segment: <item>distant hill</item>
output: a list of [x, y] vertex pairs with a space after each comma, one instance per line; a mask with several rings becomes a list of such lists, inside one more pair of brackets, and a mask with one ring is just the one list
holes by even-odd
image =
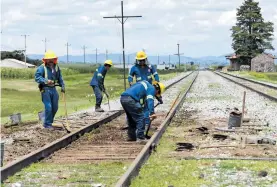
[[[184, 61], [186, 63], [192, 62], [192, 61], [197, 64], [201, 64], [203, 66], [207, 66], [211, 64], [228, 64], [224, 56], [206, 56], [197, 58], [182, 56], [181, 55], [180, 60], [183, 65]], [[158, 58], [161, 65], [163, 62], [168, 63], [169, 61], [169, 56], [165, 55], [157, 56], [156, 56], [151, 55], [147, 57], [151, 64], [158, 64]], [[81, 63], [85, 61], [83, 55], [69, 55], [69, 62], [77, 63]], [[122, 54], [109, 54], [108, 57], [110, 59], [116, 64], [118, 64], [123, 63], [122, 56]], [[125, 60], [126, 64], [131, 64], [135, 62], [135, 53], [131, 53], [133, 54], [126, 54], [125, 56]], [[96, 62], [96, 58], [95, 54], [87, 54], [86, 57], [86, 63], [94, 63]], [[106, 59], [106, 55], [104, 54], [98, 54], [97, 58], [97, 62], [104, 62]], [[36, 54], [31, 54], [27, 56], [32, 59], [42, 59], [44, 55]], [[178, 56], [171, 55], [170, 58], [170, 62], [174, 64], [177, 63], [178, 65]], [[66, 62], [67, 60], [67, 56], [65, 55], [59, 57], [59, 61], [62, 62]]]

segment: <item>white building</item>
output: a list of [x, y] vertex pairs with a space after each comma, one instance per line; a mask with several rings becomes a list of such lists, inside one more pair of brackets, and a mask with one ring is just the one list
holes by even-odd
[[5, 60], [1, 60], [0, 65], [0, 67], [16, 68], [35, 68], [36, 66], [32, 64], [26, 63], [25, 65], [25, 62], [17, 60], [18, 59], [3, 59]]
[[161, 65], [157, 65], [157, 69], [160, 70], [172, 70], [176, 69], [175, 65], [173, 64], [159, 64]]

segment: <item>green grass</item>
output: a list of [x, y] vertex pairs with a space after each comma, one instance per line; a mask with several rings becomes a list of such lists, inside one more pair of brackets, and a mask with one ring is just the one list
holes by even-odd
[[[1, 124], [7, 123], [9, 120], [9, 115], [16, 113], [21, 113], [23, 122], [37, 120], [37, 113], [44, 110], [44, 106], [41, 100], [41, 95], [38, 90], [37, 83], [32, 79], [1, 79], [1, 93]], [[67, 109], [69, 114], [83, 109], [86, 109], [95, 105], [95, 97], [92, 89], [89, 83], [92, 77], [93, 73], [86, 73], [82, 74], [78, 73], [73, 75], [63, 75], [66, 87], [66, 93]], [[120, 70], [112, 70], [107, 73], [105, 80], [105, 86], [111, 97], [111, 99], [117, 99], [124, 90], [124, 82], [122, 74], [120, 74]], [[59, 109], [56, 117], [64, 115], [64, 104], [62, 98], [60, 94]], [[171, 73], [159, 75], [162, 81], [167, 80], [173, 78], [177, 73]], [[57, 87], [58, 92], [60, 93], [61, 88]], [[69, 70], [70, 71], [75, 72], [78, 70]], [[105, 96], [103, 102], [106, 102], [106, 98]]]
[[262, 81], [273, 83], [277, 84], [277, 72], [266, 73], [258, 72], [230, 72], [228, 73], [235, 74], [236, 74], [246, 78]]
[[[138, 177], [133, 179], [131, 187], [149, 186], [154, 187], [172, 186], [181, 187], [197, 187], [202, 185], [211, 187], [215, 185], [224, 187], [230, 185], [247, 186], [249, 181], [250, 181], [253, 186], [267, 186], [277, 181], [277, 162], [263, 161], [246, 161], [232, 160], [228, 161], [208, 160], [183, 160], [177, 157], [170, 156], [176, 148], [176, 142], [189, 142], [189, 138], [184, 139], [185, 135], [183, 127], [187, 126], [189, 122], [175, 123], [174, 120], [163, 136], [157, 148], [157, 150], [144, 165], [141, 169]], [[258, 174], [261, 170], [267, 171], [269, 176], [273, 180], [267, 180], [269, 179], [259, 177]], [[236, 175], [242, 175], [241, 180], [236, 180]], [[189, 123], [192, 126], [193, 121]]]
[[24, 169], [15, 175], [9, 178], [5, 182], [2, 186], [10, 186], [9, 183], [13, 183], [18, 182], [26, 186], [43, 186], [41, 185], [65, 186], [69, 184], [78, 184], [78, 186], [90, 186], [93, 184], [100, 183], [104, 184], [108, 187], [114, 186], [119, 179], [121, 175], [125, 172], [130, 163], [116, 162], [99, 162], [101, 163], [79, 164], [65, 164], [43, 163], [36, 163]]

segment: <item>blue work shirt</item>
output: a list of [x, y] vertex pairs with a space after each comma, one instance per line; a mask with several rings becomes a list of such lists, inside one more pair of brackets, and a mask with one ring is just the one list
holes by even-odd
[[106, 70], [105, 66], [102, 65], [98, 67], [94, 73], [94, 74], [90, 83], [91, 86], [97, 86], [97, 85], [101, 87], [101, 88], [104, 87], [104, 82], [105, 76], [107, 72], [107, 68]]
[[[49, 67], [44, 64], [43, 64], [38, 67], [36, 72], [35, 75], [35, 81], [43, 86], [47, 86], [47, 84], [48, 80], [52, 80], [59, 84], [61, 87], [64, 86], [64, 82], [62, 76], [60, 68], [59, 69], [58, 65], [54, 64], [54, 66], [53, 70]], [[47, 74], [46, 76], [46, 72], [47, 70]]]
[[140, 102], [141, 106], [142, 105], [146, 102], [148, 109], [150, 112], [150, 114], [154, 113], [154, 99], [156, 91], [153, 85], [146, 81], [140, 81], [129, 88], [124, 92], [120, 95], [123, 96], [128, 96], [132, 97], [135, 101]]
[[143, 67], [137, 64], [133, 66], [132, 67], [129, 72], [128, 81], [129, 83], [133, 82], [133, 77], [136, 76], [136, 82], [142, 81], [145, 80], [152, 84], [152, 74], [154, 77], [155, 81], [159, 82], [159, 76], [157, 72], [155, 67], [152, 65], [146, 65]]

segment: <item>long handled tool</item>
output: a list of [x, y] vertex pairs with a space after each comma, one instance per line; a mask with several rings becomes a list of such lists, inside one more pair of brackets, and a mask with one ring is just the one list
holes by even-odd
[[[180, 92], [174, 101], [174, 102], [171, 107], [167, 114], [166, 114], [165, 118], [168, 116], [172, 109], [175, 105], [181, 93], [182, 92]], [[146, 131], [145, 136], [147, 139], [150, 139], [150, 136], [148, 136], [148, 133], [150, 129], [150, 126], [151, 122], [148, 126], [148, 127]], [[162, 115], [152, 115], [152, 117], [157, 117]], [[155, 107], [159, 105], [159, 103], [155, 106]], [[151, 121], [152, 122], [154, 119], [151, 120]]]
[[64, 107], [66, 120], [66, 124], [65, 126], [63, 122], [62, 125], [63, 123], [63, 126], [67, 132], [68, 133], [72, 132], [71, 131], [69, 127], [68, 118], [67, 110], [66, 103], [65, 93], [63, 91], [62, 95], [63, 94]]
[[[150, 124], [149, 123], [146, 131], [145, 136], [147, 139], [150, 139], [150, 135], [149, 137], [148, 133], [150, 129], [151, 124], [153, 120], [152, 121], [151, 119]], [[161, 103], [157, 103], [159, 104], [155, 104], [157, 105], [153, 108], [155, 108]]]
[[106, 96], [108, 101], [109, 110], [110, 112], [110, 108], [109, 97], [107, 93], [106, 92]]

